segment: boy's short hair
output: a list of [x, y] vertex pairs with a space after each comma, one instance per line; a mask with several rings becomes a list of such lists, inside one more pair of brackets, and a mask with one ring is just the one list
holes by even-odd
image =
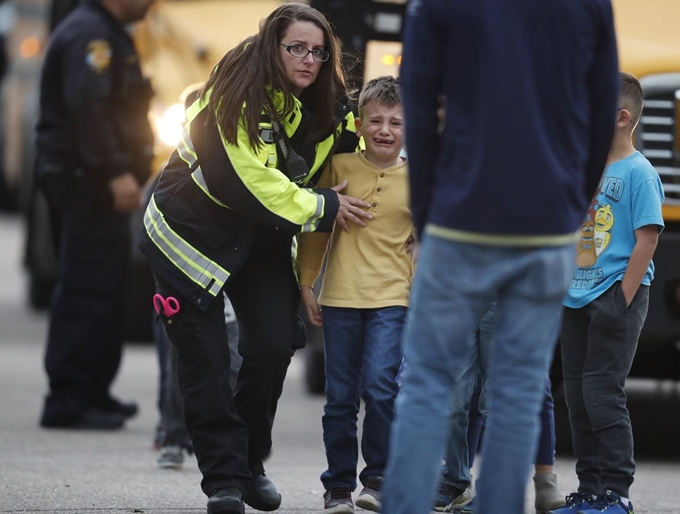
[[634, 126], [638, 123], [642, 112], [643, 104], [643, 92], [639, 80], [632, 74], [625, 72], [620, 72], [620, 92], [619, 96], [620, 108], [625, 108], [630, 112]]
[[366, 105], [372, 101], [376, 101], [387, 107], [393, 107], [402, 105], [402, 96], [401, 87], [397, 79], [391, 76], [382, 76], [371, 80], [365, 84], [360, 94], [358, 107], [359, 117], [362, 117], [363, 111]]

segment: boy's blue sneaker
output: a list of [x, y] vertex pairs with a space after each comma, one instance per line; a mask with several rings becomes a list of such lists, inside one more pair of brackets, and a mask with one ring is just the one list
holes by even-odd
[[597, 497], [590, 508], [582, 508], [577, 510], [575, 514], [598, 514], [602, 513], [611, 514], [634, 514], [633, 505], [629, 502], [626, 506], [619, 495], [609, 490]]
[[547, 512], [546, 514], [576, 514], [581, 511], [592, 508], [595, 498], [591, 495], [581, 491], [572, 493], [567, 496], [565, 505], [559, 508]]

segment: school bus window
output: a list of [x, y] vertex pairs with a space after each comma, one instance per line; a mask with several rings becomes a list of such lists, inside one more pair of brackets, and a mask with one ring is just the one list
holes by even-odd
[[365, 73], [364, 77], [365, 81], [384, 75], [398, 76], [401, 59], [401, 54], [402, 46], [400, 42], [375, 41], [368, 41], [366, 46]]

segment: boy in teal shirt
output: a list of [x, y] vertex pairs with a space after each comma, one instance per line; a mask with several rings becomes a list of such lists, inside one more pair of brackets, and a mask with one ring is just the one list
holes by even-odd
[[628, 73], [621, 73], [621, 86], [615, 132], [604, 175], [582, 228], [573, 277], [565, 305], [561, 336], [561, 343], [566, 401], [569, 411], [579, 488], [569, 496], [565, 507], [554, 510], [550, 514], [633, 514], [633, 507], [628, 497], [635, 469], [632, 429], [624, 389], [625, 381], [633, 362], [639, 336], [648, 308], [649, 289], [654, 273], [652, 259], [660, 233], [664, 226], [661, 208], [664, 196], [660, 177], [647, 159], [633, 147], [632, 133], [640, 118], [643, 101], [642, 89], [637, 79]]

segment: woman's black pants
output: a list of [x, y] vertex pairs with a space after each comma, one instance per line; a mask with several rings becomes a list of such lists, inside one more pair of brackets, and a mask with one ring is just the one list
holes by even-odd
[[161, 316], [178, 354], [177, 368], [180, 389], [183, 400], [186, 423], [203, 477], [202, 489], [209, 497], [217, 490], [228, 487], [238, 487], [245, 495], [253, 478], [264, 472], [263, 462], [272, 447], [271, 431], [286, 372], [296, 348], [300, 348], [304, 336], [299, 324], [297, 314], [300, 300], [299, 287], [293, 271], [291, 252], [291, 235], [274, 229], [260, 227], [256, 232], [251, 250], [243, 266], [229, 280], [226, 290], [234, 308], [239, 324], [239, 352], [243, 358], [234, 395], [229, 383], [230, 358], [222, 295], [218, 295], [206, 311], [199, 309], [166, 284], [158, 280], [158, 292], [165, 297], [173, 296], [180, 301], [181, 311], [170, 319]]

